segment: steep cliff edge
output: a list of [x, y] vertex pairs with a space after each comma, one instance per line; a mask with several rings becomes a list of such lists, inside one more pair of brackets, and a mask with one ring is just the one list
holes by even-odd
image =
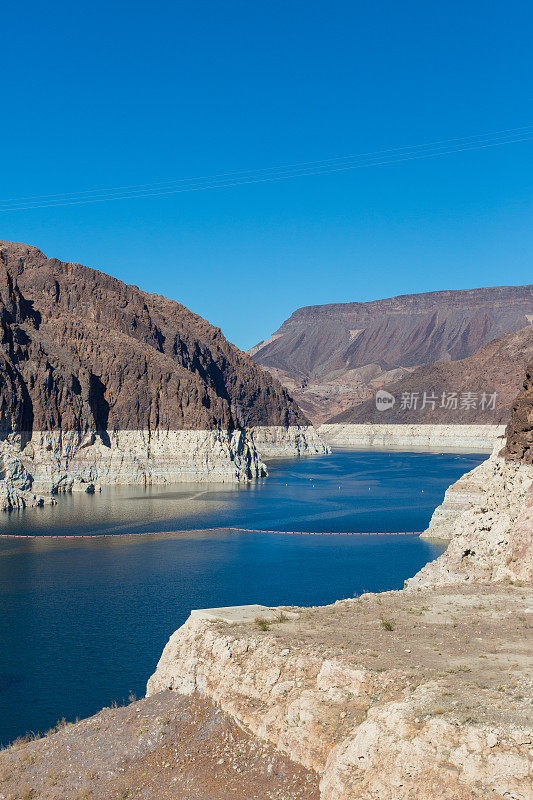
[[533, 359], [527, 367], [523, 391], [519, 395], [513, 405], [511, 417], [506, 430], [506, 445], [503, 451], [504, 457], [508, 460], [517, 461], [528, 464], [533, 464]]
[[3, 488], [3, 506], [23, 504], [31, 495], [16, 494], [36, 487], [43, 492], [69, 488], [76, 483], [90, 485], [96, 482], [172, 482], [176, 480], [232, 480], [253, 478], [266, 472], [249, 432], [255, 427], [275, 426], [287, 435], [277, 435], [280, 451], [294, 452], [295, 428], [303, 441], [309, 432], [309, 451], [324, 452], [325, 448], [286, 389], [225, 339], [220, 330], [174, 301], [144, 292], [88, 267], [47, 258], [35, 247], [0, 241], [0, 434], [3, 464], [19, 462], [19, 472], [29, 475], [24, 487], [11, 483]]
[[205, 695], [249, 730], [319, 775], [322, 800], [502, 800], [529, 798], [530, 742], [528, 694], [533, 687], [524, 638], [524, 625], [531, 622], [531, 600], [520, 587], [494, 585], [369, 594], [323, 607], [296, 609], [297, 619], [289, 618], [282, 609], [267, 631], [253, 623], [228, 624], [194, 614], [170, 639], [146, 691], [149, 697], [169, 689], [180, 695]]

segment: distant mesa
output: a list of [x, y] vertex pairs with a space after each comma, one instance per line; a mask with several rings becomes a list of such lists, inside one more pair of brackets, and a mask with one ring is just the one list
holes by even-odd
[[[285, 385], [307, 416], [316, 424], [328, 421], [366, 401], [372, 401], [357, 415], [357, 421], [378, 421], [370, 411], [375, 405], [376, 391], [383, 388], [392, 393], [391, 385], [408, 388], [410, 374], [439, 362], [452, 363], [467, 359], [489, 343], [525, 328], [533, 323], [533, 285], [444, 291], [407, 295], [369, 302], [320, 305], [298, 309], [272, 336], [249, 351], [256, 363], [268, 370]], [[525, 366], [524, 353], [528, 346], [530, 332], [523, 339], [503, 341], [499, 351], [493, 350], [493, 358], [506, 358], [502, 373], [497, 382], [502, 394], [496, 416], [505, 420]], [[437, 388], [420, 381], [435, 377], [442, 381], [447, 370], [441, 369], [436, 376], [418, 372], [414, 380], [417, 388]], [[489, 387], [498, 370], [495, 363], [486, 379]], [[470, 423], [485, 421], [486, 415], [467, 418]], [[415, 422], [441, 422], [436, 416], [426, 421], [417, 416]], [[464, 420], [447, 417], [447, 422]], [[407, 414], [396, 421], [407, 421]], [[398, 413], [400, 404], [396, 403], [394, 410]]]

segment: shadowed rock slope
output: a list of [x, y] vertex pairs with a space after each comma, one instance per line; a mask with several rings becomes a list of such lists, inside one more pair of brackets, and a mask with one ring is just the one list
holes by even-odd
[[372, 396], [378, 387], [402, 378], [417, 367], [440, 361], [454, 361], [466, 358], [490, 341], [517, 330], [533, 322], [533, 285], [493, 287], [468, 290], [443, 291], [402, 296], [365, 303], [332, 304], [298, 309], [266, 342], [262, 342], [250, 351], [255, 361], [270, 371], [287, 386], [306, 414], [315, 422], [321, 422], [355, 404]]
[[307, 425], [307, 420], [284, 388], [223, 337], [221, 331], [178, 303], [158, 295], [152, 295], [88, 267], [46, 258], [37, 248], [0, 241], [0, 307], [2, 378], [0, 401], [2, 432], [41, 430], [88, 430], [231, 429], [255, 425]]
[[[526, 366], [533, 356], [533, 324], [490, 342], [467, 358], [456, 361], [441, 362], [421, 367], [397, 382], [386, 384], [383, 388], [395, 397], [394, 407], [378, 411], [374, 398], [352, 407], [328, 420], [332, 424], [489, 424], [493, 425], [505, 423], [509, 418], [512, 405], [522, 383]], [[456, 393], [456, 405], [449, 405], [449, 395]], [[434, 396], [435, 400], [424, 405], [424, 391], [427, 398]], [[409, 403], [402, 404], [403, 395], [409, 395]], [[471, 394], [471, 403], [467, 397], [467, 393]], [[411, 394], [416, 400], [416, 404], [411, 398]]]

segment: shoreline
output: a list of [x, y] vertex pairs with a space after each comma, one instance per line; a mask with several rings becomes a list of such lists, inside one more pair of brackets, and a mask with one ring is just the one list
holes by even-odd
[[330, 424], [324, 423], [317, 430], [319, 436], [331, 446], [362, 450], [408, 450], [419, 452], [491, 453], [500, 438], [503, 447], [504, 425], [448, 424], [402, 424], [398, 423], [370, 424]]

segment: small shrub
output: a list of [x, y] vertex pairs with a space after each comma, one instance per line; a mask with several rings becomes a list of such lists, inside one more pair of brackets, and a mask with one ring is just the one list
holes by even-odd
[[256, 617], [255, 619], [255, 623], [260, 629], [264, 631], [268, 631], [270, 628], [270, 624], [267, 620], [262, 617]]
[[394, 631], [395, 627], [395, 623], [391, 620], [382, 616], [380, 618], [381, 624], [384, 630], [389, 631]]

